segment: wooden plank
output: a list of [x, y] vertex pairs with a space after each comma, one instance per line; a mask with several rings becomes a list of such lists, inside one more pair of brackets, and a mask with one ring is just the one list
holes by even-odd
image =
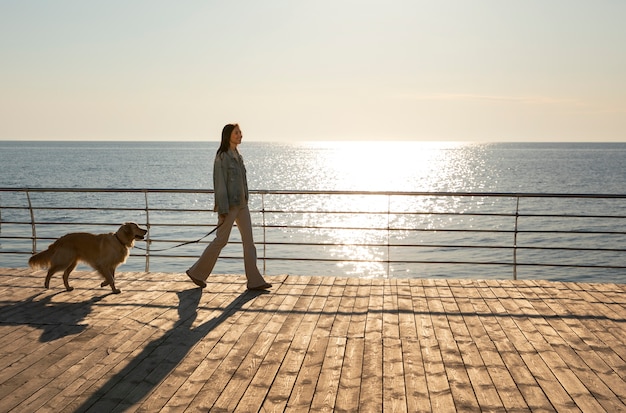
[[402, 357], [406, 396], [406, 406], [408, 412], [430, 412], [431, 408], [423, 359], [421, 345], [419, 339], [416, 338], [402, 339]]
[[383, 411], [404, 412], [408, 411], [405, 386], [405, 377], [403, 361], [402, 344], [401, 339], [390, 337], [383, 337], [383, 393], [382, 397], [383, 401]]
[[347, 335], [348, 338], [364, 338], [365, 335], [366, 323], [368, 315], [370, 296], [370, 280], [359, 279], [356, 295], [354, 302], [353, 311], [350, 320], [350, 324], [348, 328]]
[[[316, 324], [315, 329], [313, 334], [318, 335], [330, 336], [333, 325], [338, 317], [338, 310], [341, 302], [347, 279], [341, 277], [336, 279], [331, 288], [326, 299], [323, 309]], [[343, 315], [342, 318], [349, 317], [349, 315]], [[344, 319], [344, 325], [346, 322]]]
[[422, 356], [426, 373], [427, 385], [430, 402], [431, 407], [433, 411], [455, 411], [455, 404], [444, 364], [439, 342], [435, 332], [436, 324], [433, 318], [438, 317], [442, 317], [442, 309], [437, 303], [438, 296], [437, 287], [433, 280], [423, 280], [417, 295], [421, 300], [416, 304], [414, 299], [414, 307], [422, 309], [418, 321], [418, 331], [422, 352]]
[[359, 406], [362, 411], [373, 412], [383, 412], [383, 357], [382, 338], [379, 332], [365, 332], [362, 370], [361, 387]]
[[382, 332], [383, 338], [389, 338], [400, 339], [399, 320], [396, 280], [390, 279], [384, 280], [383, 293]]
[[363, 337], [347, 337], [344, 358], [334, 410], [336, 412], [352, 413], [359, 405], [359, 400], [362, 391], [367, 391], [368, 389], [361, 389], [361, 381], [363, 365], [364, 349], [364, 343], [365, 341]]
[[371, 281], [369, 292], [369, 300], [368, 309], [365, 327], [365, 335], [369, 334], [373, 334], [379, 337], [382, 337], [383, 329], [383, 319], [384, 297], [384, 287], [383, 289], [384, 281], [382, 280], [375, 279]]
[[417, 328], [415, 320], [415, 316], [412, 297], [411, 286], [407, 281], [397, 282], [396, 288], [397, 302], [398, 320], [399, 338], [403, 340], [413, 339], [417, 338]]
[[317, 381], [314, 394], [309, 409], [318, 412], [333, 412], [335, 406], [344, 358], [347, 338], [341, 337], [331, 336], [328, 341], [326, 352]]
[[347, 336], [353, 314], [359, 284], [357, 279], [345, 278], [346, 283], [342, 291], [337, 313], [330, 332], [330, 336], [337, 337], [343, 337]]
[[359, 405], [363, 411], [372, 411], [370, 412], [382, 411], [382, 406], [383, 382], [382, 375], [383, 369], [382, 365], [383, 361], [382, 336], [383, 329], [382, 325], [383, 319], [382, 313], [383, 305], [383, 291], [384, 281], [375, 279], [370, 283], [369, 306], [365, 323], [364, 342], [361, 388], [367, 391], [361, 391]]

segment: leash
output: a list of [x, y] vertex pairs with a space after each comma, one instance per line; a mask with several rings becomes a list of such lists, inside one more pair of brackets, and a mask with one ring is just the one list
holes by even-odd
[[[184, 242], [174, 246], [162, 249], [150, 249], [150, 252], [160, 252], [169, 250], [183, 246], [195, 243], [199, 243], [199, 242], [213, 233], [223, 224], [220, 223], [213, 229], [205, 235], [202, 237], [196, 240]], [[137, 246], [133, 247], [141, 250], [148, 251], [148, 249]]]

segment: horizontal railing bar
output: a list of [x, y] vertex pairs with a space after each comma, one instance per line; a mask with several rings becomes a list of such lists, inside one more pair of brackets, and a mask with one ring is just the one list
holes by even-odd
[[[367, 228], [355, 226], [351, 227], [345, 226], [328, 226], [296, 225], [276, 225], [268, 224], [264, 225], [253, 224], [253, 227], [261, 228], [288, 229], [312, 229], [335, 230], [352, 230], [375, 231], [411, 231], [444, 232], [472, 232], [509, 233], [513, 232], [522, 233], [544, 233], [567, 234], [609, 234], [626, 235], [625, 231], [589, 231], [567, 230], [509, 230], [487, 229], [476, 228], [472, 229], [450, 228], [441, 228], [437, 227], [427, 228], [401, 227], [367, 227]], [[47, 222], [36, 222], [43, 226], [66, 225], [77, 226], [75, 225], [96, 226], [119, 226], [120, 222], [89, 222], [45, 221]], [[203, 223], [199, 224], [187, 223], [167, 223], [151, 222], [151, 226], [192, 227], [213, 227], [215, 225]], [[2, 224], [27, 225], [31, 225], [31, 222], [25, 221], [2, 220]], [[144, 212], [144, 209], [139, 210]]]
[[[335, 246], [379, 247], [404, 248], [429, 248], [452, 249], [479, 249], [538, 250], [561, 251], [586, 251], [609, 252], [626, 252], [626, 249], [618, 248], [605, 248], [597, 247], [593, 248], [581, 247], [555, 247], [515, 246], [511, 246], [480, 244], [476, 245], [460, 244], [397, 244], [375, 243], [339, 243], [285, 242], [276, 242], [266, 241], [264, 245], [281, 246], [318, 246], [322, 247]], [[151, 239], [150, 244], [176, 244], [189, 241], [180, 239]], [[0, 239], [15, 240], [32, 240], [32, 237], [7, 236], [0, 236]], [[38, 237], [39, 240], [46, 241], [53, 241], [58, 238], [44, 237]], [[237, 245], [242, 243], [239, 241], [232, 241], [228, 243]], [[197, 244], [206, 244], [210, 241], [204, 241]], [[155, 252], [150, 254], [156, 256]]]
[[626, 215], [591, 215], [569, 214], [553, 214], [513, 213], [495, 213], [486, 212], [482, 213], [474, 212], [438, 212], [416, 211], [349, 211], [305, 210], [251, 210], [251, 212], [260, 213], [274, 213], [281, 214], [285, 213], [300, 214], [317, 214], [330, 215], [334, 214], [355, 215], [398, 215], [435, 216], [450, 216], [471, 217], [475, 216], [498, 217], [512, 217], [519, 216], [520, 218], [525, 217], [536, 218], [534, 217], [548, 218], [553, 217], [557, 218], [561, 217], [566, 218], [626, 218]]
[[622, 219], [626, 218], [626, 215], [591, 215], [569, 214], [544, 214], [520, 213], [518, 216], [521, 218], [581, 218], [586, 219], [590, 218], [603, 219], [611, 219], [613, 218]]
[[[517, 232], [519, 234], [523, 233], [536, 234], [583, 234], [596, 235], [600, 234], [605, 235], [626, 235], [626, 231], [588, 231], [566, 230], [509, 230], [487, 229], [435, 228], [388, 227], [370, 227], [366, 228], [362, 227], [322, 226], [290, 225], [274, 225], [268, 224], [264, 225], [253, 224], [253, 228], [293, 229], [345, 230], [380, 231], [390, 231], [401, 232], [405, 231], [426, 232], [449, 232], [484, 233], [505, 234]], [[53, 226], [57, 225], [76, 226], [119, 226], [120, 222], [75, 222], [53, 221], [48, 221], [44, 222], [36, 222], [41, 226]], [[210, 228], [215, 226], [211, 224], [202, 224], [160, 223], [150, 222], [152, 227], [158, 226], [167, 227], [205, 227]], [[27, 221], [2, 221], [2, 224], [25, 225], [32, 225]]]
[[[264, 260], [271, 261], [295, 261], [318, 262], [340, 262], [369, 263], [398, 264], [414, 264], [465, 265], [486, 265], [511, 266], [515, 265], [520, 266], [562, 267], [572, 268], [605, 269], [626, 269], [626, 266], [596, 265], [557, 264], [543, 263], [520, 263], [492, 261], [436, 261], [414, 260], [379, 260], [331, 258], [314, 258], [292, 257], [268, 257]], [[196, 256], [176, 255], [159, 255], [160, 258], [197, 258]], [[233, 259], [242, 260], [244, 257], [232, 257], [220, 256], [220, 259]]]
[[565, 230], [518, 230], [517, 233], [540, 234], [578, 234], [582, 235], [587, 234], [594, 235], [626, 235], [626, 232], [620, 231], [577, 231], [569, 230], [571, 231]]
[[[367, 191], [355, 190], [351, 191], [337, 190], [271, 190], [259, 189], [248, 191], [252, 194], [295, 195], [367, 195], [420, 196], [443, 197], [485, 197], [490, 198], [494, 197], [527, 198], [597, 198], [626, 199], [626, 194], [582, 193], [537, 193], [515, 192], [447, 192], [395, 191]], [[211, 194], [215, 191], [208, 189], [190, 189], [152, 188], [148, 189], [142, 188], [64, 188], [20, 187], [10, 188], [2, 187], [0, 192], [66, 192], [70, 193], [75, 192], [109, 193], [113, 192], [128, 193], [196, 193]]]
[[[602, 265], [555, 264], [547, 263], [523, 263], [483, 261], [436, 261], [414, 260], [377, 260], [355, 259], [312, 258], [292, 257], [267, 257], [263, 260], [272, 261], [291, 261], [314, 262], [332, 262], [365, 263], [400, 264], [455, 265], [481, 265], [504, 266], [551, 267], [579, 268], [594, 269], [626, 269], [626, 266]], [[197, 255], [150, 254], [154, 258], [197, 258]], [[220, 256], [220, 260], [243, 260], [243, 257], [231, 256]], [[31, 255], [30, 253], [22, 251], [17, 251], [11, 252], [7, 251], [6, 253], [21, 255]], [[131, 257], [144, 257], [144, 254], [130, 254]]]
[[40, 207], [34, 206], [32, 211], [45, 211], [49, 210], [70, 211], [145, 211], [145, 208], [121, 207]]
[[448, 244], [393, 244], [353, 243], [298, 243], [276, 242], [265, 242], [266, 245], [301, 246], [342, 246], [387, 247], [393, 248], [397, 247], [402, 248], [414, 248], [412, 247], [423, 248], [460, 249], [507, 249], [528, 250], [581, 251], [618, 252], [626, 252], [626, 249], [610, 248], [561, 247], [547, 247], [519, 246], [486, 245]]
[[[348, 215], [399, 215], [432, 216], [449, 216], [472, 217], [478, 216], [487, 217], [513, 217], [517, 216], [521, 218], [561, 218], [602, 219], [626, 219], [626, 215], [592, 215], [570, 214], [543, 214], [525, 213], [521, 214], [509, 213], [486, 213], [464, 212], [439, 212], [385, 211], [341, 211], [309, 210], [256, 210], [250, 209], [251, 213], [299, 214]], [[33, 207], [32, 210], [37, 211], [55, 210], [64, 211], [136, 211], [143, 212], [146, 208], [114, 207], [61, 207]], [[214, 212], [208, 209], [195, 209], [163, 208], [154, 207], [149, 210], [155, 212], [195, 213], [208, 212]], [[2, 209], [13, 210], [20, 210], [29, 211], [27, 207], [3, 206]]]
[[[516, 213], [493, 213], [487, 212], [483, 213], [473, 212], [438, 212], [416, 211], [345, 211], [323, 210], [260, 210], [250, 209], [251, 213], [270, 213], [283, 214], [287, 213], [296, 214], [353, 215], [406, 215], [429, 216], [433, 215], [438, 216], [458, 216], [467, 217], [474, 216], [515, 217]], [[34, 206], [32, 209], [36, 211], [57, 210], [66, 211], [145, 211], [145, 208], [119, 207], [66, 207], [62, 206], [56, 207]], [[590, 218], [607, 219], [616, 218], [621, 219], [626, 218], [626, 215], [594, 215], [572, 214], [545, 214], [523, 213], [516, 216], [532, 218]], [[153, 207], [149, 209], [154, 212], [213, 212], [209, 209], [165, 208]], [[18, 206], [3, 206], [2, 209], [13, 210], [23, 210], [28, 211], [30, 208]]]
[[[570, 218], [625, 219], [626, 215], [594, 215], [572, 214], [545, 214], [525, 213], [521, 214], [509, 213], [493, 213], [487, 212], [483, 213], [473, 212], [439, 212], [417, 211], [345, 211], [323, 210], [258, 210], [250, 209], [251, 213], [270, 213], [283, 214], [288, 213], [295, 214], [354, 215], [406, 215], [429, 216], [433, 215], [438, 216], [457, 216], [468, 217], [472, 216], [501, 217], [512, 217], [516, 216], [530, 218]], [[70, 211], [145, 211], [145, 208], [119, 207], [65, 207], [61, 206], [57, 207], [34, 206], [32, 209], [36, 211], [55, 210]], [[165, 208], [153, 207], [149, 209], [154, 212], [213, 212], [209, 209]], [[28, 211], [30, 208], [15, 206], [3, 206], [2, 209], [13, 210], [23, 210]]]
[[[324, 226], [291, 226], [283, 225], [279, 226], [271, 225], [266, 225], [265, 228], [284, 229], [304, 229], [327, 230], [347, 230], [376, 231], [380, 232], [384, 231], [407, 232], [405, 231], [422, 232], [441, 232], [464, 233], [481, 233], [508, 234], [517, 232], [519, 234], [559, 234], [582, 235], [626, 235], [626, 232], [620, 231], [589, 231], [555, 230], [517, 230], [473, 229], [422, 228], [392, 228], [376, 227], [372, 228], [354, 227]], [[74, 226], [119, 226], [120, 222], [110, 223], [86, 222], [37, 222], [41, 226], [53, 226], [57, 225]], [[207, 225], [179, 224], [159, 224], [151, 223], [151, 227], [159, 226], [168, 227], [204, 227]], [[2, 221], [3, 224], [30, 225], [28, 222]], [[253, 225], [254, 228], [264, 228], [260, 225]]]
[[448, 215], [468, 217], [473, 216], [489, 216], [514, 217], [516, 213], [484, 213], [462, 212], [449, 212], [403, 211], [396, 211], [392, 210], [388, 211], [347, 211], [325, 210], [266, 210], [249, 210], [254, 213], [279, 214], [303, 214], [338, 215], [407, 215], [428, 216], [435, 215], [439, 216]]
[[403, 227], [399, 228], [389, 227], [372, 227], [368, 228], [358, 227], [321, 226], [308, 226], [286, 225], [265, 225], [265, 228], [286, 229], [312, 229], [335, 230], [352, 230], [375, 231], [404, 231], [427, 232], [456, 232], [479, 233], [518, 233], [571, 234], [607, 234], [626, 235], [626, 232], [604, 231], [577, 231], [555, 230], [514, 230], [478, 229], [458, 229], [436, 228], [413, 228]]
[[585, 268], [592, 269], [596, 268], [607, 269], [626, 269], [626, 266], [602, 265], [596, 265], [562, 264], [540, 263], [519, 263], [519, 262], [515, 265], [519, 266], [523, 266], [546, 267], [555, 267], [578, 268]]
[[[102, 226], [119, 227], [121, 223], [119, 222], [78, 222], [74, 221], [70, 222], [58, 221], [49, 221], [41, 222], [39, 221], [35, 223], [42, 227], [49, 226], [56, 226], [60, 225], [69, 226]], [[31, 222], [19, 221], [4, 221], [3, 219], [2, 224], [23, 225], [31, 225]]]
[[[55, 210], [70, 211], [145, 211], [145, 208], [117, 207], [33, 207], [32, 209], [35, 211]], [[169, 208], [171, 209], [163, 208], [150, 208], [150, 211], [155, 212], [214, 212], [207, 209], [181, 209]], [[28, 208], [20, 208], [26, 210]]]

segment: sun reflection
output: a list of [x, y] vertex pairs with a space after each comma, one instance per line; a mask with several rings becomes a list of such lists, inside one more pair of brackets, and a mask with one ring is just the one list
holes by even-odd
[[[472, 177], [471, 160], [465, 157], [462, 148], [471, 143], [449, 142], [360, 142], [327, 142], [309, 143], [326, 149], [318, 159], [318, 165], [329, 181], [320, 186], [339, 191], [371, 191], [375, 192], [394, 191], [429, 192], [461, 190]], [[452, 198], [430, 197], [390, 197], [381, 194], [337, 195], [318, 200], [317, 210], [331, 212], [323, 215], [323, 225], [331, 230], [323, 230], [328, 245], [327, 252], [335, 259], [346, 259], [337, 265], [347, 275], [353, 275], [361, 277], [385, 277], [390, 272], [387, 264], [389, 251], [386, 246], [390, 238], [389, 226], [402, 225], [403, 215], [388, 214], [388, 212], [441, 212], [455, 208], [456, 201]], [[320, 215], [316, 214], [312, 219], [319, 223]], [[419, 224], [429, 226], [428, 221]], [[419, 219], [430, 219], [425, 215]]]
[[[383, 263], [387, 258], [386, 248], [379, 246], [385, 243], [387, 221], [385, 217], [377, 213], [379, 210], [373, 209], [374, 214], [341, 214], [345, 216], [331, 218], [331, 225], [341, 228], [332, 231], [330, 237], [333, 244], [329, 249], [332, 258], [347, 259], [337, 265], [346, 275], [357, 276], [362, 278], [383, 277], [387, 275], [387, 265]], [[376, 204], [375, 199], [369, 206]]]
[[318, 159], [320, 169], [326, 170], [332, 182], [321, 184], [331, 185], [332, 189], [343, 190], [390, 191], [440, 191], [447, 187], [453, 186], [457, 178], [452, 176], [458, 172], [462, 159], [458, 159], [459, 148], [473, 144], [462, 142], [408, 142], [358, 141], [352, 142], [342, 141], [340, 142], [314, 142], [308, 143], [325, 149]]

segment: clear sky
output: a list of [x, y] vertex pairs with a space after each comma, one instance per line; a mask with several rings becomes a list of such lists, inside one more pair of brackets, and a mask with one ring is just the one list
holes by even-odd
[[626, 0], [263, 0], [233, 1], [95, 0], [0, 0], [0, 139], [111, 140], [176, 140], [217, 139], [224, 123], [240, 122], [245, 139], [270, 141], [309, 140], [596, 141], [626, 141]]

